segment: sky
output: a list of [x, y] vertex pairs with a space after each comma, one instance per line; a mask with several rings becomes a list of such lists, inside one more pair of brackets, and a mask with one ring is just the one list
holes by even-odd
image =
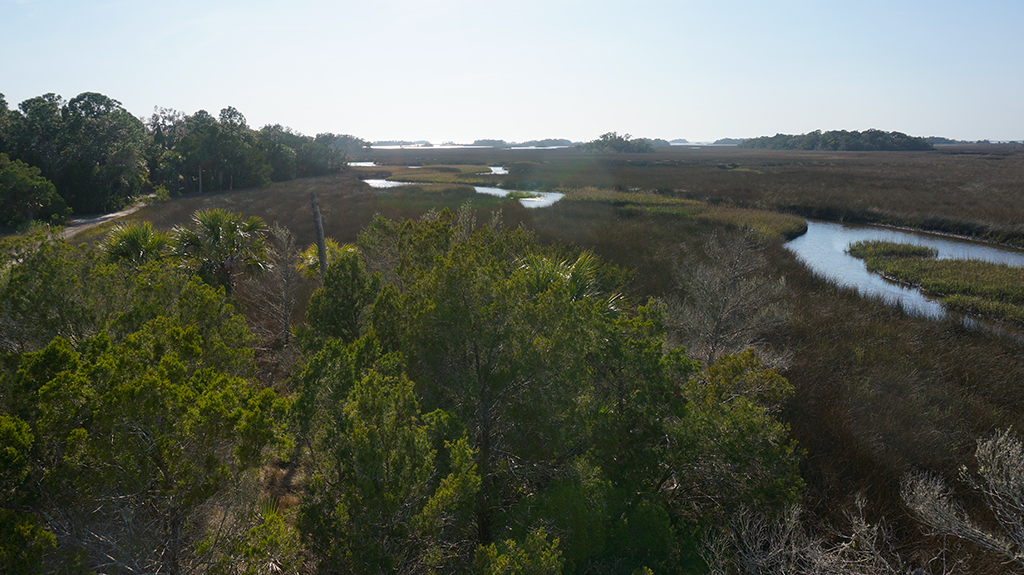
[[640, 137], [704, 141], [812, 131], [874, 129], [969, 140], [1023, 140], [1024, 129], [1024, 3], [1019, 0], [672, 0], [360, 0], [0, 0], [0, 90], [10, 107], [52, 91], [68, 100], [83, 92], [98, 92], [117, 100], [134, 115], [147, 119], [158, 106], [191, 114], [201, 109], [215, 115], [229, 105], [239, 110], [252, 128], [278, 123], [310, 136], [327, 131], [371, 140], [422, 140], [463, 143], [486, 138], [516, 142], [553, 137], [587, 142], [609, 131]]

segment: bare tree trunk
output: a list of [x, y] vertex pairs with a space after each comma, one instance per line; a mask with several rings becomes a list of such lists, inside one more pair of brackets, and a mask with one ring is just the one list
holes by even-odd
[[325, 274], [327, 266], [326, 246], [321, 217], [315, 192], [311, 192], [311, 203], [317, 241], [319, 264], [318, 266], [320, 274], [321, 284], [324, 283]]

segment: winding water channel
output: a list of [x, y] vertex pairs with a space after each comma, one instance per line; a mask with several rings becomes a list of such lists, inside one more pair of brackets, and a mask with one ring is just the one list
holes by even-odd
[[[550, 206], [562, 198], [564, 194], [553, 192], [547, 192], [531, 191], [526, 193], [533, 194], [532, 197], [519, 198], [520, 204], [527, 208], [541, 208]], [[373, 188], [385, 189], [410, 185], [425, 185], [412, 182], [405, 182], [380, 179], [365, 179], [364, 182]], [[478, 193], [502, 197], [506, 196], [512, 191], [493, 187], [474, 186], [474, 190]]]
[[853, 243], [865, 240], [878, 240], [927, 246], [937, 249], [939, 259], [973, 259], [1024, 267], [1024, 252], [992, 245], [925, 233], [881, 227], [843, 224], [809, 220], [807, 233], [785, 244], [812, 272], [839, 285], [854, 288], [864, 297], [879, 298], [893, 305], [899, 305], [909, 312], [941, 320], [947, 313], [941, 304], [926, 297], [917, 288], [909, 288], [889, 281], [867, 270], [865, 262], [846, 253], [846, 249]]

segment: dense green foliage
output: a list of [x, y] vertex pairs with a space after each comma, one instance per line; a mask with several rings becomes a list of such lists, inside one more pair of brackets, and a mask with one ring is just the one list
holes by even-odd
[[[75, 248], [54, 237], [36, 236], [4, 246], [2, 310], [4, 365], [0, 381], [3, 498], [0, 513], [17, 522], [18, 541], [5, 532], [0, 557], [22, 557], [24, 571], [89, 572], [93, 570], [175, 572], [213, 563], [254, 518], [236, 499], [258, 497], [242, 489], [263, 460], [268, 446], [277, 441], [282, 406], [272, 392], [249, 383], [253, 351], [245, 323], [221, 292], [184, 274], [171, 261], [147, 263], [125, 258], [109, 265], [86, 247]], [[231, 522], [216, 524], [208, 520], [231, 510]]]
[[[579, 249], [540, 245], [531, 234], [494, 225], [477, 227], [468, 211], [432, 213], [418, 221], [374, 220], [358, 241], [331, 258], [324, 284], [311, 296], [299, 335], [302, 357], [280, 383], [281, 395], [252, 381], [256, 343], [223, 288], [232, 285], [214, 272], [223, 258], [243, 260], [204, 240], [210, 255], [164, 249], [182, 241], [180, 229], [167, 238], [145, 225], [119, 226], [95, 250], [43, 234], [5, 243], [2, 282], [4, 353], [0, 382], [0, 511], [5, 518], [0, 557], [19, 557], [26, 571], [243, 572], [268, 566], [322, 572], [632, 573], [639, 569], [676, 572], [700, 567], [699, 538], [743, 507], [771, 513], [798, 501], [802, 487], [795, 445], [774, 415], [792, 388], [752, 353], [723, 357], [707, 370], [667, 346], [658, 305], [637, 305], [622, 296], [624, 273]], [[245, 223], [234, 213], [196, 213], [193, 232], [224, 239], [225, 222]], [[262, 310], [247, 307], [249, 322], [259, 324]], [[287, 476], [276, 488], [259, 479]]]
[[66, 204], [77, 214], [113, 210], [121, 207], [140, 193], [148, 178], [145, 162], [145, 154], [148, 138], [144, 124], [125, 110], [120, 103], [101, 94], [86, 92], [68, 101], [53, 93], [26, 100], [19, 105], [19, 111], [8, 111], [5, 123], [0, 128], [6, 132], [0, 139], [5, 148], [0, 151], [39, 169], [42, 175], [53, 183]]
[[754, 148], [784, 150], [872, 151], [924, 151], [934, 149], [924, 138], [909, 136], [899, 132], [887, 132], [879, 130], [867, 130], [863, 132], [842, 130], [822, 132], [818, 130], [802, 135], [794, 135], [780, 134], [747, 139], [737, 145], [742, 148]]
[[576, 148], [584, 152], [597, 153], [644, 153], [653, 152], [655, 147], [650, 140], [639, 138], [633, 138], [628, 134], [620, 136], [615, 132], [604, 133], [599, 139], [577, 145]]
[[[405, 513], [415, 513], [449, 483], [470, 492], [446, 492], [446, 532], [429, 536], [407, 531], [405, 544], [387, 543], [397, 536], [394, 527], [373, 537], [378, 554], [389, 548], [386, 562], [401, 570], [442, 559], [463, 570], [473, 554], [453, 551], [483, 545], [475, 560], [481, 572], [515, 572], [510, 565], [564, 561], [563, 572], [630, 572], [644, 566], [675, 571], [696, 560], [694, 535], [743, 505], [775, 509], [797, 499], [802, 483], [795, 468], [796, 454], [785, 429], [770, 413], [789, 392], [785, 381], [751, 355], [727, 358], [705, 374], [678, 352], [666, 353], [659, 311], [653, 307], [632, 307], [618, 295], [620, 273], [590, 255], [540, 247], [528, 233], [491, 227], [474, 229], [467, 213], [441, 213], [417, 222], [375, 221], [359, 239], [363, 259], [328, 268], [328, 279], [307, 312], [308, 341], [317, 350], [326, 335], [339, 334], [309, 364], [298, 406], [324, 405], [307, 418], [340, 417], [344, 402], [319, 400], [326, 391], [353, 401], [361, 380], [390, 377], [401, 390], [403, 376], [413, 381], [426, 424], [424, 442], [433, 435], [438, 468], [416, 480], [425, 486], [403, 494]], [[344, 446], [338, 433], [354, 424], [308, 424], [310, 446]], [[338, 564], [323, 525], [309, 523], [307, 538], [323, 550], [322, 561]], [[430, 451], [410, 445], [397, 461], [406, 466]], [[473, 459], [472, 473], [455, 452], [441, 455], [463, 444]], [[415, 405], [408, 407], [408, 434], [420, 425]], [[310, 518], [320, 518], [340, 504], [333, 500]], [[340, 463], [326, 468], [364, 470], [366, 466]], [[366, 298], [367, 286], [382, 285], [376, 298]], [[395, 525], [396, 519], [369, 521], [375, 525]], [[337, 475], [325, 475], [322, 481], [339, 484]], [[410, 529], [418, 522], [412, 515], [405, 517]], [[450, 550], [448, 555], [428, 551], [433, 547]], [[419, 552], [412, 542], [427, 544]]]
[[344, 167], [347, 154], [362, 149], [366, 142], [352, 136], [326, 133], [310, 138], [275, 124], [256, 131], [249, 127], [240, 111], [228, 106], [215, 118], [202, 109], [191, 116], [171, 109], [158, 109], [145, 123], [127, 112], [118, 101], [97, 93], [85, 92], [68, 101], [53, 93], [29, 99], [11, 111], [0, 94], [0, 154], [5, 154], [0, 161], [0, 226], [17, 226], [34, 219], [60, 220], [70, 213], [81, 214], [108, 212], [124, 207], [141, 194], [162, 187], [173, 193], [216, 191], [261, 186], [271, 182], [340, 172]]
[[0, 226], [16, 227], [33, 220], [51, 221], [57, 223], [70, 212], [63, 199], [58, 194], [53, 184], [42, 176], [39, 169], [28, 165], [18, 160], [11, 161], [6, 154], [0, 153]]

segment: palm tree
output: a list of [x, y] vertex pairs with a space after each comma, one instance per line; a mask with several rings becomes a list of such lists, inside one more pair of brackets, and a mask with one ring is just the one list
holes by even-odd
[[254, 216], [244, 219], [240, 215], [220, 209], [209, 209], [194, 213], [192, 227], [176, 226], [171, 233], [172, 252], [179, 257], [196, 273], [211, 283], [222, 285], [229, 294], [233, 289], [235, 276], [239, 270], [251, 275], [262, 272], [268, 265], [267, 245], [265, 239], [268, 228], [261, 218]]
[[[297, 268], [302, 275], [308, 279], [313, 279], [320, 274], [319, 255], [317, 243], [313, 243], [305, 250], [299, 254]], [[349, 244], [340, 245], [332, 238], [326, 238], [325, 242], [328, 267], [342, 257], [342, 256], [351, 252], [358, 254], [359, 250], [356, 246]]]
[[119, 225], [109, 232], [101, 243], [100, 248], [108, 262], [127, 262], [138, 264], [160, 257], [165, 253], [169, 243], [168, 234], [156, 231], [150, 222]]
[[564, 284], [571, 302], [576, 302], [588, 298], [601, 298], [608, 313], [614, 314], [618, 312], [621, 296], [617, 293], [608, 293], [601, 287], [598, 275], [600, 263], [597, 257], [588, 252], [584, 252], [572, 264], [567, 260], [555, 261], [538, 254], [529, 254], [520, 259], [519, 271], [524, 272], [529, 291], [535, 295], [546, 291], [557, 284]]

